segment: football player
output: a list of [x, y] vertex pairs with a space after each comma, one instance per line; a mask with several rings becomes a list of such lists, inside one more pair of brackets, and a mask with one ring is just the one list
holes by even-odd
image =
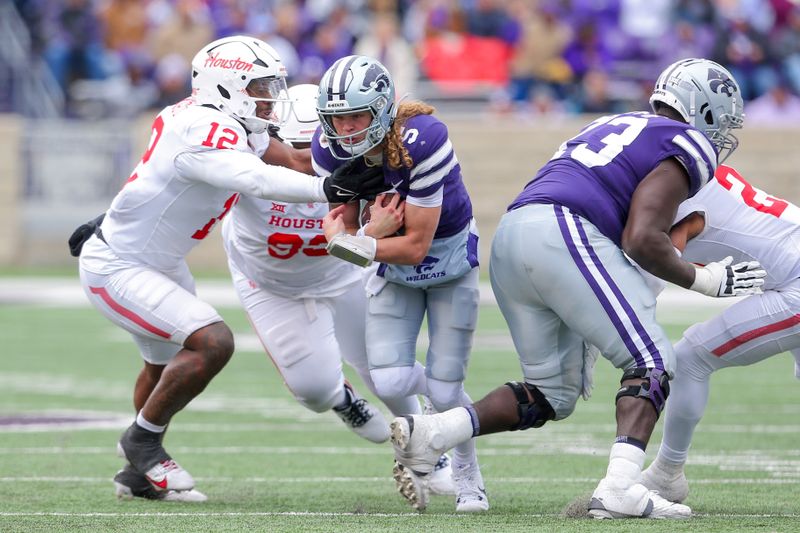
[[646, 445], [670, 391], [669, 382], [674, 370], [673, 347], [655, 319], [655, 299], [644, 279], [625, 257], [625, 252], [650, 273], [681, 286], [718, 297], [752, 294], [763, 281], [764, 271], [753, 261], [731, 267], [731, 257], [699, 268], [675, 255], [668, 233], [678, 205], [712, 179], [718, 162], [738, 146], [731, 131], [742, 126], [742, 100], [737, 83], [722, 66], [705, 59], [684, 59], [669, 66], [659, 77], [650, 100], [653, 113], [637, 112], [601, 117], [563, 144], [513, 202], [501, 220], [492, 245], [490, 277], [495, 297], [508, 324], [520, 360], [524, 379], [502, 385], [474, 404], [435, 415], [399, 417], [390, 424], [397, 458], [408, 467], [426, 473], [441, 451], [482, 434], [542, 427], [547, 421], [564, 419], [571, 414], [582, 391], [586, 396], [596, 349], [622, 372], [621, 387], [615, 397], [617, 430], [606, 474], [594, 490], [587, 512], [597, 518], [686, 518], [692, 514], [687, 506], [669, 502], [640, 483]]
[[[334, 63], [321, 78], [318, 109], [322, 127], [312, 142], [313, 164], [319, 175], [326, 175], [346, 164], [355, 162], [358, 169], [382, 168], [386, 184], [396, 192], [390, 203], [402, 198], [405, 202], [403, 231], [391, 236], [376, 234], [372, 221], [359, 230], [357, 206], [349, 204], [332, 209], [323, 224], [330, 254], [366, 267], [377, 261], [380, 265], [368, 271], [366, 335], [369, 372], [379, 397], [385, 401], [417, 394], [427, 396], [435, 409], [441, 411], [471, 403], [463, 387], [476, 322], [479, 296], [477, 243], [478, 238], [470, 199], [462, 180], [460, 166], [444, 124], [433, 115], [433, 108], [421, 102], [396, 103], [394, 85], [388, 70], [377, 60], [364, 56], [347, 56]], [[456, 510], [460, 512], [486, 511], [489, 505], [472, 440], [457, 445], [451, 462], [456, 488]], [[426, 508], [429, 480], [395, 464], [394, 474], [400, 491], [417, 510]], [[416, 342], [427, 313], [430, 343], [424, 368], [416, 359]], [[410, 406], [406, 414], [419, 413], [419, 406]], [[377, 201], [373, 207], [373, 214], [384, 207]]]
[[716, 170], [715, 179], [679, 207], [671, 235], [673, 243], [687, 261], [704, 264], [721, 255], [731, 255], [736, 262], [759, 261], [768, 273], [760, 294], [755, 294], [737, 302], [715, 317], [689, 328], [674, 348], [676, 360], [675, 376], [671, 384], [672, 397], [666, 411], [662, 441], [655, 461], [644, 471], [642, 483], [670, 501], [681, 502], [688, 496], [689, 489], [684, 470], [693, 433], [707, 406], [711, 373], [724, 368], [749, 365], [790, 350], [796, 358], [800, 357], [800, 208], [786, 201], [772, 196], [754, 187], [732, 168], [722, 165]]
[[79, 254], [80, 281], [91, 303], [111, 321], [131, 333], [145, 363], [134, 388], [135, 422], [123, 433], [117, 448], [129, 463], [114, 477], [118, 496], [125, 498], [137, 496], [200, 501], [206, 497], [194, 490], [194, 478], [165, 451], [161, 440], [172, 417], [198, 395], [229, 360], [235, 348], [231, 331], [212, 307], [199, 299], [184, 256], [224, 218], [242, 193], [287, 202], [349, 201], [358, 198], [358, 190], [377, 192], [384, 189], [382, 176], [355, 175], [346, 168], [342, 174], [323, 179], [278, 166], [268, 166], [260, 158], [266, 146], [259, 140], [275, 117], [274, 106], [286, 94], [285, 69], [275, 51], [260, 40], [242, 35], [214, 41], [198, 52], [192, 63], [192, 96], [161, 111], [153, 123], [149, 144], [142, 158], [100, 222], [70, 246]]

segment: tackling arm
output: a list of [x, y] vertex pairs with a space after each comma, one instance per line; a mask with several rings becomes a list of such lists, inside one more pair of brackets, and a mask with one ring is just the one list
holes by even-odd
[[307, 148], [303, 149], [296, 149], [276, 139], [272, 138], [267, 149], [262, 156], [262, 160], [267, 164], [280, 166], [292, 169], [305, 174], [315, 174], [312, 166], [311, 153], [311, 149]]

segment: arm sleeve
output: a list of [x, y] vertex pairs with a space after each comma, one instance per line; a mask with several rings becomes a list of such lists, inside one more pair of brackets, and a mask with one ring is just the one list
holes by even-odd
[[227, 149], [180, 153], [175, 159], [175, 167], [182, 178], [189, 180], [198, 180], [223, 189], [228, 189], [252, 196], [293, 203], [306, 202], [328, 202], [323, 190], [323, 179], [298, 172], [287, 168], [265, 164], [255, 154]]

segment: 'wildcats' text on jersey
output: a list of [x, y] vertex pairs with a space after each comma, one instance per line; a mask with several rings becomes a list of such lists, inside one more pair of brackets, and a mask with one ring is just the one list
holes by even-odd
[[773, 197], [751, 185], [731, 167], [722, 165], [717, 169], [714, 179], [694, 196], [680, 205], [675, 219], [676, 223], [695, 211], [704, 215], [705, 227], [701, 233], [688, 241], [682, 256], [685, 260], [704, 265], [729, 255], [734, 257], [733, 264], [744, 261], [759, 261], [767, 273], [764, 290], [774, 289], [800, 278], [800, 208], [784, 200]]
[[[391, 169], [384, 160], [383, 167], [386, 184], [392, 186], [409, 204], [424, 207], [435, 207], [441, 205], [440, 220], [434, 238], [438, 239], [455, 235], [465, 228], [472, 217], [472, 205], [461, 177], [461, 169], [449, 138], [446, 125], [433, 116], [424, 114], [410, 117], [406, 122], [402, 131], [402, 141], [413, 162], [412, 168]], [[321, 129], [318, 129], [312, 142], [312, 152], [314, 167], [319, 175], [325, 176], [342, 164], [329, 151], [327, 140], [321, 137]], [[343, 157], [347, 154], [342, 150]]]
[[712, 177], [717, 164], [717, 155], [711, 143], [702, 132], [684, 123], [644, 112], [636, 112], [603, 117], [591, 123], [576, 136], [565, 142], [509, 207], [509, 211], [531, 203], [557, 204], [566, 207], [593, 223], [605, 235], [619, 246], [632, 195], [639, 183], [663, 160], [674, 157], [686, 169], [690, 180], [690, 196], [694, 195]]
[[230, 215], [223, 223], [223, 239], [228, 256], [238, 269], [252, 282], [274, 294], [290, 298], [317, 297], [332, 297], [342, 293], [347, 287], [361, 278], [361, 269], [353, 264], [329, 256], [326, 250], [327, 242], [322, 230], [322, 220], [329, 210], [327, 203], [290, 203], [259, 199], [243, 195]]

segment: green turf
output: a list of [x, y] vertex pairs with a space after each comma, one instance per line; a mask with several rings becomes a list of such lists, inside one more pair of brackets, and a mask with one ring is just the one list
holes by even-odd
[[[396, 493], [391, 477], [391, 445], [372, 445], [348, 432], [332, 414], [313, 414], [295, 403], [264, 353], [241, 351], [193, 404], [175, 417], [166, 440], [167, 449], [197, 478], [198, 485], [211, 499], [203, 505], [116, 501], [110, 479], [121, 464], [113, 450], [122, 427], [38, 431], [0, 431], [0, 531], [460, 531], [795, 531], [800, 529], [800, 458], [797, 451], [800, 384], [792, 377], [792, 361], [787, 353], [746, 369], [724, 370], [713, 377], [709, 411], [698, 429], [687, 471], [693, 489], [688, 501], [697, 515], [687, 522], [637, 520], [611, 523], [561, 516], [568, 504], [586, 497], [606, 471], [608, 450], [614, 434], [613, 404], [619, 373], [603, 360], [599, 361], [593, 398], [580, 402], [570, 419], [534, 430], [481, 437], [477, 445], [492, 509], [481, 516], [455, 516], [451, 498], [434, 497], [426, 514], [413, 513]], [[131, 389], [141, 364], [134, 347], [124, 334], [92, 309], [0, 305], [0, 416], [89, 413], [108, 417], [132, 416]], [[518, 362], [508, 342], [504, 322], [495, 308], [483, 307], [466, 388], [475, 400], [504, 381], [520, 378]], [[237, 309], [220, 310], [237, 335], [251, 333], [243, 313]], [[667, 328], [674, 339], [686, 326], [678, 323]], [[648, 454], [652, 457], [661, 435], [659, 424]], [[348, 376], [358, 387], [358, 379], [348, 369]]]

